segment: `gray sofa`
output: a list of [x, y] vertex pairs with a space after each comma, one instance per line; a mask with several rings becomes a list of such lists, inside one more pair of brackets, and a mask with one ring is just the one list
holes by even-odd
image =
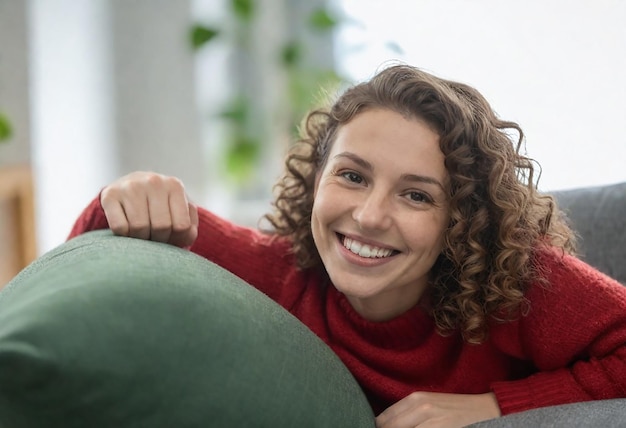
[[[142, 240], [114, 237], [108, 230], [83, 234], [37, 259], [0, 292], [0, 428], [105, 428], [182, 427], [375, 427], [372, 412], [360, 388], [342, 363], [317, 337], [269, 299], [229, 273], [195, 255], [175, 247]], [[558, 199], [580, 233], [586, 260], [626, 284], [626, 270], [623, 263], [626, 246], [626, 184], [557, 193]], [[537, 409], [480, 423], [475, 427], [626, 427], [626, 398]]]
[[581, 258], [626, 286], [626, 183], [555, 192], [559, 205], [571, 220], [572, 225], [579, 235]]

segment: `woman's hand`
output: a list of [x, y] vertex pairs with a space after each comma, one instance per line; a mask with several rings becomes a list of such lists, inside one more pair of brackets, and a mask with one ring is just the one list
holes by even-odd
[[494, 393], [476, 394], [453, 394], [422, 392], [415, 392], [389, 407], [376, 418], [376, 428], [447, 427], [462, 427], [480, 421], [498, 417], [501, 415]]
[[105, 213], [110, 229], [117, 235], [125, 236], [162, 242], [182, 247], [191, 246], [197, 237], [198, 231], [198, 219], [197, 208], [189, 202], [182, 182], [177, 178], [149, 172], [135, 172], [118, 179], [101, 191], [100, 201]]

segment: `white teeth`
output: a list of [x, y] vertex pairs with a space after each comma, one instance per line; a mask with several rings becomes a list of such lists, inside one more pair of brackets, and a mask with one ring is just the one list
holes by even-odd
[[380, 258], [389, 257], [393, 252], [393, 250], [383, 248], [375, 247], [344, 237], [343, 242], [344, 247], [356, 254], [362, 257], [367, 258]]

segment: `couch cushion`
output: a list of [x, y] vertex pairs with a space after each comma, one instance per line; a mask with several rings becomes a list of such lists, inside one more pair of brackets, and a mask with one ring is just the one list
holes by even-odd
[[561, 209], [565, 212], [579, 236], [580, 256], [588, 263], [626, 285], [626, 183], [553, 192]]
[[545, 428], [614, 428], [626, 426], [626, 399], [610, 399], [575, 403], [539, 408], [509, 415], [470, 425], [465, 428], [518, 428], [522, 427]]
[[374, 426], [372, 413], [360, 388], [336, 355], [302, 324], [268, 298], [224, 270], [191, 253], [164, 244], [118, 237], [102, 231], [82, 235], [43, 256], [19, 275], [0, 294], [0, 426], [13, 428], [28, 427], [66, 428], [246, 426], [305, 427]]

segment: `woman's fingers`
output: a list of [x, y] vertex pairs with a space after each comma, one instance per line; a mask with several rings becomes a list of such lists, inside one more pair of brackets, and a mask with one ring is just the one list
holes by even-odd
[[101, 204], [105, 213], [106, 218], [110, 228], [114, 234], [122, 236], [128, 236], [130, 228], [124, 209], [120, 201], [116, 200], [117, 199], [104, 198], [104, 191], [101, 197]]
[[183, 183], [178, 178], [147, 172], [134, 172], [117, 180], [103, 190], [101, 196], [101, 203], [110, 226], [115, 234], [169, 243], [183, 247], [191, 245], [197, 236], [197, 209], [188, 202]]
[[198, 221], [197, 208], [187, 200], [186, 194], [173, 194], [170, 200], [170, 209], [172, 220], [172, 228], [169, 243], [181, 247], [187, 247], [191, 246], [197, 237], [198, 229]]
[[476, 394], [454, 394], [423, 392], [417, 392], [411, 394], [389, 407], [376, 418], [376, 428], [448, 427], [449, 428], [466, 426], [472, 423], [500, 416], [500, 411], [494, 393]]

